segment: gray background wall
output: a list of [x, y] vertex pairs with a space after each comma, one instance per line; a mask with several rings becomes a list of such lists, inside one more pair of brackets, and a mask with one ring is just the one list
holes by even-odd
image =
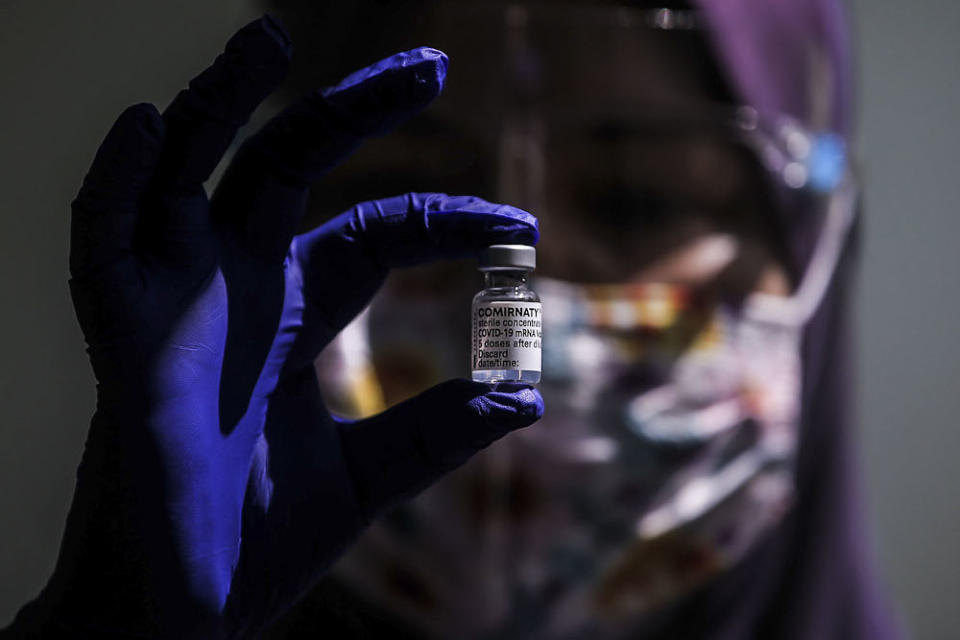
[[960, 4], [947, 0], [857, 0], [854, 5], [859, 43], [861, 96], [859, 137], [867, 200], [866, 245], [860, 297], [860, 408], [863, 450], [883, 569], [917, 639], [955, 638], [960, 617], [956, 604], [960, 586], [960, 478], [960, 341], [957, 330], [960, 259], [956, 237], [960, 231], [960, 84], [957, 65], [960, 60]]
[[[0, 572], [0, 625], [42, 586], [54, 560], [93, 401], [93, 387], [66, 287], [69, 203], [97, 145], [117, 113], [132, 102], [151, 101], [162, 106], [192, 74], [214, 57], [230, 33], [257, 14], [253, 0], [190, 2], [5, 0], [0, 8], [0, 333], [4, 338], [0, 364]], [[956, 66], [960, 56], [960, 5], [949, 1], [855, 0], [859, 46], [861, 94], [860, 154], [867, 183], [867, 242], [861, 294], [860, 333], [862, 448], [881, 566], [916, 638], [950, 638], [958, 621], [955, 602], [960, 586], [960, 487], [955, 474], [960, 446], [960, 343], [954, 331], [958, 312], [960, 165], [960, 91]]]

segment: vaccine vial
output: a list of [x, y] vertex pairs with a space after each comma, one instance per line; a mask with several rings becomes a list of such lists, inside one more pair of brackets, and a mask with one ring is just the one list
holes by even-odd
[[536, 264], [536, 253], [534, 247], [523, 245], [493, 245], [481, 251], [478, 267], [485, 277], [484, 288], [472, 300], [472, 377], [474, 381], [488, 383], [511, 382], [536, 383], [541, 380], [541, 303], [536, 293], [528, 288], [527, 281]]

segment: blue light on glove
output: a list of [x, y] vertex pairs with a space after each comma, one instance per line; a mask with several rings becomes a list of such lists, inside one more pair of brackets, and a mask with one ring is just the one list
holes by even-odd
[[385, 133], [427, 105], [442, 90], [448, 59], [427, 47], [394, 55], [285, 110], [242, 145], [209, 202], [203, 187], [239, 128], [285, 75], [292, 49], [284, 31], [267, 16], [238, 31], [214, 64], [191, 82], [161, 115], [150, 105], [133, 105], [120, 116], [99, 150], [72, 208], [71, 290], [98, 384], [98, 399], [56, 568], [48, 586], [7, 631], [14, 637], [230, 637], [254, 633], [278, 616], [314, 583], [373, 517], [422, 489], [496, 439], [541, 417], [544, 403], [536, 390], [522, 386], [489, 387], [464, 380], [446, 382], [377, 416], [350, 424], [331, 417], [321, 400], [312, 363], [322, 348], [370, 301], [391, 268], [469, 256], [488, 244], [537, 242], [537, 219], [524, 211], [470, 197], [417, 193], [358, 205], [309, 233], [295, 237], [311, 184], [353, 150], [364, 136]]

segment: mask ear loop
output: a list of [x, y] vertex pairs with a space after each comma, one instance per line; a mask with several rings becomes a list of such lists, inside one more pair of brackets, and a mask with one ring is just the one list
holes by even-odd
[[758, 292], [751, 294], [745, 302], [743, 312], [758, 321], [782, 324], [799, 327], [804, 326], [817, 310], [833, 278], [849, 233], [853, 225], [858, 191], [849, 173], [830, 198], [826, 217], [819, 235], [809, 264], [793, 296], [783, 297]]

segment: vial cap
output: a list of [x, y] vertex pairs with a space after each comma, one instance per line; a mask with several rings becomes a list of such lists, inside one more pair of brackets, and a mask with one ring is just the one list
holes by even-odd
[[536, 266], [536, 251], [533, 246], [514, 244], [516, 245], [492, 245], [482, 250], [479, 256], [479, 270], [483, 271], [500, 270], [510, 270], [517, 269], [533, 271]]

